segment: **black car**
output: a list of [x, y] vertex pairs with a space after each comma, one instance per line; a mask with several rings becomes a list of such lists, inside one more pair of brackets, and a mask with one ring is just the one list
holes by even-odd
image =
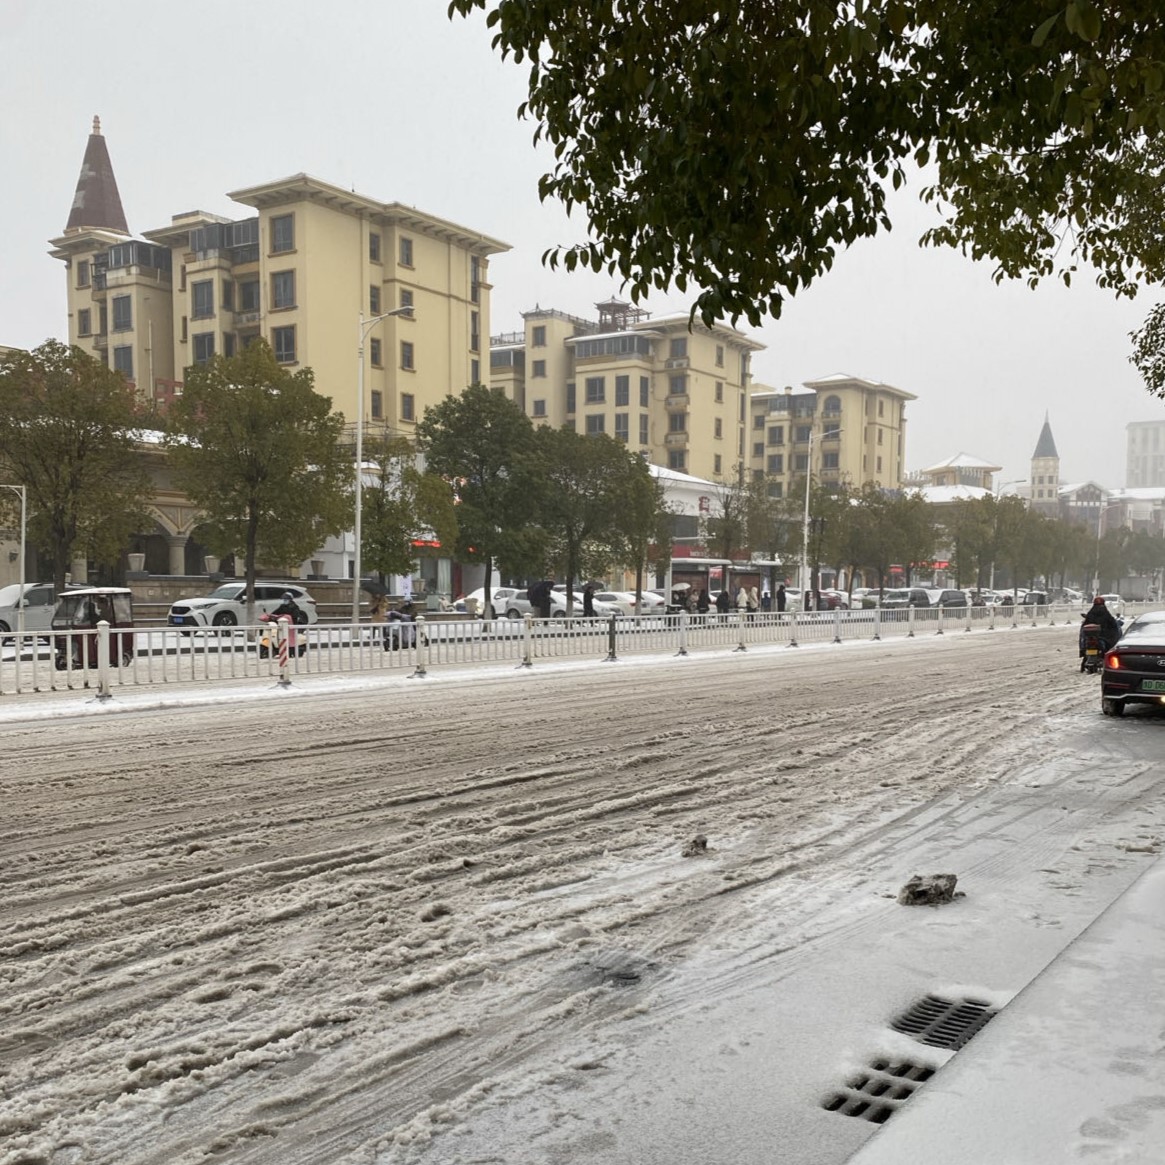
[[1102, 711], [1109, 716], [1121, 716], [1130, 702], [1165, 706], [1165, 610], [1144, 613], [1126, 626], [1119, 642], [1106, 653], [1102, 677]]

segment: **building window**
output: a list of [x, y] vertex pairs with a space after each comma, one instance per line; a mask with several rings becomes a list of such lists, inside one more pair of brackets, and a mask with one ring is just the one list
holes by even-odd
[[372, 337], [369, 346], [371, 364], [375, 367], [382, 367], [382, 347], [380, 338]]
[[882, 459], [880, 455], [876, 459], [876, 472], [880, 474], [882, 471]]
[[195, 333], [193, 337], [193, 354], [195, 364], [207, 363], [215, 355], [215, 333]]
[[415, 398], [413, 393], [402, 393], [400, 398], [401, 412], [401, 418], [406, 421], [411, 421], [415, 420]]
[[480, 332], [479, 313], [475, 311], [470, 313], [471, 321], [470, 350], [476, 352], [480, 350]]
[[769, 497], [775, 499], [780, 499], [783, 495], [783, 482], [775, 482], [769, 484], [768, 491]]
[[542, 325], [532, 327], [532, 347], [542, 347], [546, 346], [546, 327]]
[[823, 407], [823, 416], [840, 416], [841, 410], [841, 402], [839, 397], [833, 395], [825, 399]]
[[878, 404], [877, 413], [878, 417], [882, 417], [884, 414], [884, 401], [880, 400], [879, 399]]
[[472, 302], [477, 303], [480, 299], [481, 263], [480, 258], [476, 256], [472, 256], [470, 262], [471, 283], [470, 296]]
[[91, 334], [91, 309], [79, 309], [77, 314], [78, 332], [79, 336], [87, 336]]
[[294, 229], [294, 216], [290, 214], [272, 217], [270, 224], [271, 236], [271, 253], [285, 253], [295, 250]]
[[687, 339], [683, 337], [669, 339], [669, 358], [683, 358], [687, 356]]
[[370, 315], [375, 316], [381, 314], [381, 290], [379, 286], [374, 285], [370, 285], [369, 290], [369, 309]]
[[715, 363], [717, 367], [724, 367], [724, 347], [721, 345], [717, 345], [715, 349]]
[[585, 419], [587, 435], [597, 435], [605, 432], [605, 414], [600, 413], [598, 414], [588, 414]]
[[616, 413], [614, 420], [614, 434], [616, 439], [624, 443], [629, 443], [629, 413]]
[[413, 293], [411, 290], [401, 289], [399, 293], [399, 307], [411, 309], [414, 305]]
[[296, 331], [294, 326], [287, 326], [272, 328], [272, 344], [277, 361], [281, 363], [296, 363]]
[[605, 403], [605, 378], [601, 377], [591, 377], [586, 379], [585, 384], [585, 403], [590, 404]]
[[476, 359], [471, 359], [471, 375], [470, 382], [475, 385], [480, 383], [480, 361]]
[[755, 442], [752, 447], [753, 457], [756, 458], [760, 458], [764, 456], [765, 446], [763, 442]]
[[223, 339], [224, 343], [224, 356], [228, 357], [234, 357], [236, 350], [236, 337], [234, 332], [224, 333]]
[[626, 375], [620, 375], [615, 377], [615, 403], [616, 407], [629, 407], [629, 389], [630, 377]]
[[399, 261], [400, 265], [411, 268], [413, 265], [413, 240], [407, 236], [402, 236], [399, 241]]
[[245, 313], [256, 312], [260, 309], [260, 284], [257, 278], [240, 283], [239, 289], [240, 297], [240, 311]]
[[877, 445], [882, 445], [884, 432], [880, 427], [877, 431]]
[[767, 444], [771, 446], [779, 446], [784, 444], [784, 426], [773, 426], [768, 429], [767, 436]]
[[649, 408], [650, 381], [647, 376], [640, 377], [639, 393], [640, 397], [639, 406], [642, 408]]
[[723, 403], [723, 381], [716, 381], [715, 384], [714, 398], [716, 403]]
[[717, 475], [721, 474], [722, 470], [722, 459], [721, 455], [717, 454], [714, 457], [713, 472]]
[[722, 422], [721, 418], [714, 418], [714, 438], [718, 439], [722, 439], [723, 434], [722, 431]]
[[400, 346], [400, 365], [403, 370], [415, 370], [414, 353], [414, 346], [412, 342], [406, 341], [401, 341]]
[[840, 435], [840, 423], [835, 421], [833, 422], [825, 422], [823, 428], [823, 439], [838, 439]]
[[545, 360], [536, 360], [532, 362], [532, 378], [545, 378], [546, 374], [546, 364]]
[[574, 413], [576, 410], [576, 384], [570, 381], [566, 386], [566, 413]]
[[279, 309], [294, 308], [296, 301], [295, 271], [291, 270], [272, 273], [271, 299], [272, 309]]
[[383, 418], [383, 395], [381, 391], [377, 390], [372, 390], [370, 397], [370, 414], [372, 419], [378, 420]]
[[753, 424], [754, 429], [764, 429], [766, 419], [763, 414], [754, 415]]
[[547, 415], [546, 403], [545, 399], [535, 399], [532, 404], [532, 413], [534, 417], [542, 418]]
[[649, 443], [649, 416], [646, 414], [640, 414], [639, 419], [639, 442], [641, 446], [647, 446]]
[[687, 377], [682, 374], [669, 376], [669, 395], [686, 395], [687, 391]]
[[672, 450], [668, 451], [668, 468], [678, 471], [685, 471], [686, 467], [686, 450]]
[[822, 462], [823, 469], [833, 469], [835, 470], [839, 468], [839, 454], [835, 451], [823, 453]]
[[132, 330], [132, 302], [130, 296], [116, 296], [112, 298], [113, 318], [113, 331], [119, 331]]
[[370, 262], [381, 263], [381, 237], [379, 233], [375, 232], [370, 232], [368, 237], [369, 247], [369, 258]]
[[795, 427], [795, 441], [799, 443], [804, 443], [809, 441], [811, 436], [811, 426], [805, 425]]
[[77, 265], [77, 288], [85, 288], [91, 286], [91, 268], [89, 260], [80, 260]]
[[124, 374], [127, 379], [133, 380], [133, 349], [129, 346], [115, 346], [113, 350], [113, 366], [115, 370]]
[[784, 467], [783, 454], [769, 454], [767, 461], [767, 471], [772, 474], [780, 474], [784, 472]]
[[686, 412], [676, 412], [669, 414], [668, 420], [668, 429], [670, 433], [686, 432], [686, 422], [687, 416]]
[[214, 281], [198, 281], [191, 284], [192, 309], [191, 314], [192, 319], [205, 319], [214, 317]]

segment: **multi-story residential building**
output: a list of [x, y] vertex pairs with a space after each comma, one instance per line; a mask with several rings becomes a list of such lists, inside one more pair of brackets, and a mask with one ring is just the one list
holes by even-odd
[[745, 429], [751, 354], [764, 346], [728, 326], [689, 325], [688, 315], [650, 318], [645, 311], [615, 299], [597, 305], [597, 322], [542, 308], [523, 313], [524, 329], [491, 338], [490, 383], [516, 401], [536, 423], [575, 427], [580, 433], [607, 433], [642, 453], [653, 464], [714, 481], [737, 480], [745, 458]]
[[846, 374], [837, 374], [802, 384], [809, 392], [795, 392], [791, 386], [781, 390], [757, 385], [749, 400], [748, 466], [753, 475], [767, 477], [772, 497], [786, 496], [810, 473], [827, 487], [848, 483], [857, 487], [869, 482], [891, 489], [902, 485], [906, 427], [905, 402], [917, 399], [913, 394], [886, 384], [872, 382]]
[[1126, 426], [1127, 440], [1126, 486], [1132, 488], [1165, 486], [1165, 420], [1132, 422]]
[[317, 388], [350, 420], [356, 417], [361, 313], [366, 320], [400, 308], [413, 308], [412, 315], [391, 316], [367, 331], [364, 418], [408, 432], [427, 407], [482, 379], [489, 325], [488, 257], [508, 249], [505, 243], [399, 203], [384, 203], [303, 174], [234, 191], [230, 197], [253, 212], [234, 219], [192, 210], [136, 239], [129, 232], [105, 142], [95, 119], [65, 233], [51, 244], [68, 271], [69, 339], [135, 381], [144, 400], [166, 401], [189, 367], [219, 354], [229, 355], [262, 335], [283, 365], [313, 368]]

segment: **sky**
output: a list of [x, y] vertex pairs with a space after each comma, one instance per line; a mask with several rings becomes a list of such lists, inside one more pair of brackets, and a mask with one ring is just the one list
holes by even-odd
[[[550, 271], [540, 259], [546, 249], [586, 240], [585, 218], [538, 200], [537, 179], [553, 164], [549, 150], [532, 145], [534, 123], [516, 118], [526, 91], [526, 69], [495, 54], [483, 17], [448, 19], [445, 0], [250, 0], [203, 0], [197, 7], [146, 0], [119, 0], [100, 11], [74, 0], [0, 0], [0, 257], [0, 344], [25, 347], [68, 334], [62, 268], [46, 251], [64, 229], [93, 116], [100, 116], [131, 232], [139, 234], [193, 208], [241, 218], [251, 212], [226, 198], [227, 191], [304, 171], [382, 201], [400, 201], [511, 243], [512, 250], [491, 260], [493, 333], [521, 328], [521, 313], [540, 305], [595, 319], [594, 304], [622, 290], [608, 276]], [[1165, 418], [1165, 403], [1149, 396], [1128, 359], [1131, 333], [1162, 295], [1148, 288], [1135, 301], [1117, 300], [1081, 273], [1073, 287], [993, 283], [989, 265], [917, 245], [932, 213], [917, 202], [919, 181], [891, 202], [894, 232], [854, 245], [776, 320], [748, 332], [767, 346], [753, 360], [754, 381], [779, 388], [841, 372], [893, 385], [918, 396], [907, 410], [906, 469], [919, 470], [962, 452], [1000, 466], [997, 482], [1025, 479], [1045, 415], [1051, 422], [1065, 483], [1092, 479], [1111, 489], [1125, 485], [1126, 423]], [[677, 292], [645, 303], [654, 316], [689, 310], [691, 298]]]

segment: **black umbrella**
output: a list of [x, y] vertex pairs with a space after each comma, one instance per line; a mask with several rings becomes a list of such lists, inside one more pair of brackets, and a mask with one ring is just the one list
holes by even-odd
[[390, 593], [389, 589], [379, 582], [372, 579], [366, 579], [362, 581], [361, 589], [373, 595], [387, 595]]

